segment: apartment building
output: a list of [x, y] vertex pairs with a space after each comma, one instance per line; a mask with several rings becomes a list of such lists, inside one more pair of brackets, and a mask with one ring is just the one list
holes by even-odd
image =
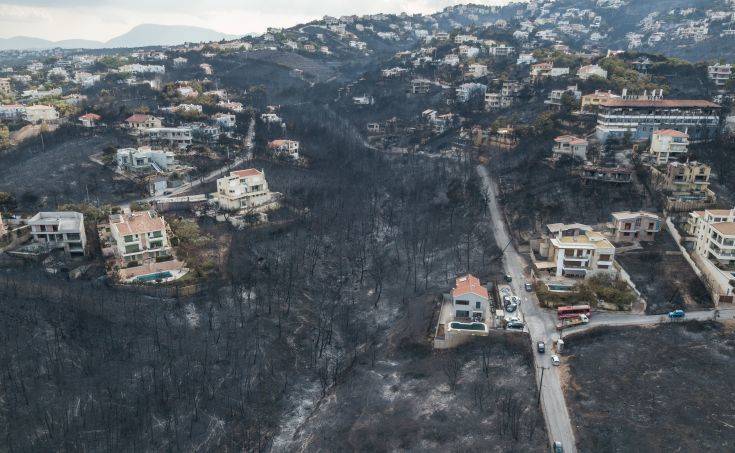
[[552, 151], [554, 157], [567, 156], [575, 157], [583, 160], [587, 159], [586, 155], [588, 146], [588, 141], [584, 139], [571, 135], [562, 135], [554, 139], [554, 145]]
[[135, 114], [125, 119], [125, 127], [134, 131], [140, 131], [144, 129], [153, 128], [158, 128], [162, 126], [161, 119], [151, 115], [143, 114]]
[[547, 261], [538, 261], [534, 264], [538, 270], [543, 270], [557, 277], [566, 277], [585, 278], [599, 274], [615, 274], [614, 264], [615, 247], [601, 233], [593, 231], [591, 227], [581, 224], [549, 224], [539, 244], [539, 255]]
[[489, 297], [487, 289], [481, 285], [479, 279], [471, 275], [468, 275], [456, 278], [455, 285], [450, 294], [451, 296], [455, 319], [466, 320], [475, 320], [480, 321], [484, 320], [488, 309]]
[[683, 195], [696, 198], [703, 197], [709, 192], [711, 169], [709, 165], [693, 161], [684, 163], [680, 162], [672, 162], [667, 165], [666, 170], [661, 179], [657, 184], [660, 190], [673, 195]]
[[724, 87], [732, 76], [732, 64], [715, 64], [708, 66], [708, 76], [717, 87]]
[[600, 102], [596, 130], [597, 139], [604, 142], [611, 138], [620, 139], [627, 137], [633, 140], [648, 140], [655, 131], [665, 129], [687, 130], [691, 140], [705, 140], [713, 137], [718, 129], [719, 123], [720, 105], [704, 100], [673, 100], [655, 99], [651, 100], [631, 99], [607, 99]]
[[217, 192], [216, 196], [219, 203], [220, 208], [227, 211], [236, 211], [254, 207], [270, 201], [272, 194], [269, 190], [267, 181], [265, 177], [264, 172], [253, 168], [230, 172], [229, 176], [224, 177], [217, 180]]
[[157, 258], [168, 257], [172, 255], [172, 249], [169, 241], [168, 226], [164, 219], [154, 211], [141, 211], [110, 215], [110, 233], [115, 256], [124, 263], [134, 262], [141, 264], [155, 262]]
[[192, 144], [193, 140], [191, 128], [185, 127], [154, 127], [140, 130], [140, 136], [152, 143], [181, 149], [185, 149]]
[[117, 168], [122, 171], [141, 172], [155, 171], [162, 174], [175, 164], [175, 156], [173, 152], [160, 150], [155, 150], [148, 147], [141, 147], [139, 148], [128, 148], [118, 149], [116, 155]]
[[285, 156], [295, 159], [299, 159], [300, 141], [290, 140], [281, 139], [279, 140], [274, 140], [268, 143], [268, 148], [274, 153], [278, 155]]
[[724, 209], [715, 209], [690, 212], [686, 226], [686, 230], [693, 244], [692, 257], [705, 278], [707, 285], [715, 299], [724, 302], [733, 302], [733, 283], [735, 279], [735, 208], [730, 210]]
[[661, 218], [657, 215], [649, 212], [641, 211], [633, 212], [625, 211], [611, 213], [611, 233], [613, 242], [652, 241], [655, 239], [655, 234], [661, 231]]
[[500, 93], [495, 92], [491, 93], [485, 93], [485, 110], [494, 110], [511, 107], [513, 100], [513, 97], [504, 96]]
[[63, 249], [68, 256], [77, 255], [84, 255], [86, 246], [86, 237], [84, 223], [84, 217], [82, 213], [67, 211], [61, 212], [40, 212], [30, 218], [27, 222], [31, 229], [31, 234], [34, 241], [38, 243], [43, 244], [53, 249]]
[[488, 75], [489, 71], [487, 65], [475, 63], [469, 65], [467, 74], [471, 77], [476, 78], [480, 78]]
[[564, 95], [568, 95], [577, 102], [581, 97], [581, 92], [576, 85], [571, 85], [564, 89], [559, 89], [551, 90], [548, 99], [544, 101], [547, 104], [561, 106]]
[[655, 165], [664, 165], [677, 160], [681, 157], [686, 155], [688, 151], [689, 137], [686, 133], [670, 129], [656, 131], [652, 134], [650, 151]]
[[214, 115], [214, 120], [216, 124], [225, 129], [231, 129], [236, 127], [236, 117], [234, 114], [226, 113], [218, 113]]

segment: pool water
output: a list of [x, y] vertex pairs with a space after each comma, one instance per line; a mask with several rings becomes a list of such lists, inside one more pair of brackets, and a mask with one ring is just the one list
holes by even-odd
[[557, 284], [547, 284], [548, 289], [552, 291], [571, 291], [574, 287], [571, 285]]
[[449, 324], [451, 328], [459, 330], [471, 330], [484, 331], [486, 326], [482, 323], [469, 323], [453, 322]]
[[161, 279], [161, 280], [173, 277], [172, 273], [168, 271], [163, 272], [159, 272], [154, 274], [143, 275], [136, 277], [136, 281], [142, 282], [146, 282], [155, 281]]

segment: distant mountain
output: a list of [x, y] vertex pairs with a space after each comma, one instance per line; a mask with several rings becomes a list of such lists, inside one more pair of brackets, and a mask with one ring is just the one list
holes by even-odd
[[213, 30], [199, 27], [187, 26], [144, 24], [134, 27], [131, 31], [110, 40], [105, 43], [105, 47], [138, 47], [156, 45], [160, 45], [164, 46], [181, 44], [185, 42], [204, 42], [219, 41], [223, 39], [233, 39], [239, 36], [225, 34]]
[[61, 48], [67, 49], [80, 48], [91, 48], [89, 49], [128, 47], [163, 46], [182, 44], [186, 42], [202, 42], [219, 41], [223, 39], [233, 39], [237, 37], [201, 27], [151, 24], [144, 24], [135, 27], [127, 33], [111, 39], [106, 42], [78, 39], [71, 39], [59, 41], [52, 41], [34, 37], [20, 36], [9, 38], [0, 38], [0, 50], [19, 50]]

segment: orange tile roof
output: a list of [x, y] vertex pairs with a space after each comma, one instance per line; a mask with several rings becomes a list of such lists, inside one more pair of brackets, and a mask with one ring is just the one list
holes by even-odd
[[128, 214], [122, 214], [122, 222], [111, 222], [111, 226], [117, 229], [120, 235], [142, 234], [157, 231], [165, 230], [165, 220], [161, 217], [152, 217], [149, 211], [144, 212], [135, 212]]
[[676, 137], [688, 137], [688, 134], [676, 130], [670, 129], [667, 129], [663, 130], [659, 130], [654, 132], [654, 135], [662, 135]]
[[239, 170], [231, 172], [231, 176], [236, 176], [240, 178], [244, 177], [257, 176], [262, 176], [263, 174], [262, 172], [258, 170], [253, 168]]
[[457, 297], [466, 294], [474, 294], [487, 299], [489, 298], [487, 289], [481, 285], [479, 279], [471, 275], [467, 275], [462, 277], [458, 277], [455, 282], [455, 286], [450, 294], [454, 297]]
[[78, 117], [81, 119], [88, 119], [97, 120], [101, 119], [101, 116], [93, 113], [88, 113]]
[[555, 142], [568, 142], [575, 145], [580, 144], [588, 144], [587, 140], [571, 135], [563, 135], [555, 138]]
[[148, 121], [151, 117], [151, 115], [143, 114], [134, 114], [129, 117], [124, 121], [134, 123], [140, 123]]

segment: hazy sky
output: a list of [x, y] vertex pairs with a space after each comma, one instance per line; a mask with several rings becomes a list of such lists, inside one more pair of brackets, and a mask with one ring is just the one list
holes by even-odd
[[[263, 32], [268, 26], [283, 27], [319, 18], [326, 14], [336, 16], [351, 14], [418, 12], [422, 13], [433, 12], [450, 5], [470, 2], [470, 0], [0, 0], [0, 38], [21, 35], [39, 37], [54, 40], [73, 38], [91, 39], [104, 41], [127, 31], [134, 26], [143, 23], [201, 26], [232, 34], [244, 34], [250, 32]], [[509, 0], [475, 0], [474, 3], [491, 4], [504, 4]]]

